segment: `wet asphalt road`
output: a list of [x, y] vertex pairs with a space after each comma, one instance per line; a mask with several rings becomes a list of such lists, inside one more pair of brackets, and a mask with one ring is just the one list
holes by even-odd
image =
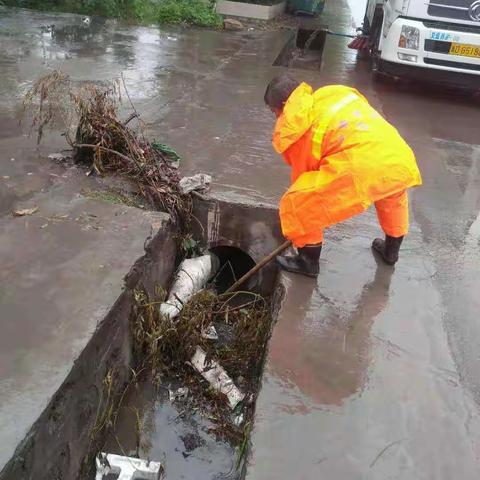
[[[411, 232], [402, 249], [402, 259], [393, 271], [375, 260], [370, 251], [371, 239], [380, 234], [373, 211], [332, 228], [327, 234], [318, 284], [285, 273], [281, 280], [287, 292], [270, 345], [263, 387], [257, 405], [257, 415], [248, 480], [276, 478], [395, 479], [474, 479], [479, 477], [480, 429], [478, 410], [480, 402], [479, 318], [480, 216], [480, 151], [478, 129], [480, 114], [478, 100], [439, 88], [405, 82], [381, 84], [372, 82], [368, 61], [358, 61], [342, 39], [328, 39], [320, 78], [322, 83], [344, 83], [356, 86], [387, 119], [393, 123], [415, 151], [425, 184], [411, 193]], [[337, 31], [344, 31], [353, 23], [347, 9], [337, 4], [325, 12]]]
[[[327, 232], [319, 285], [289, 275], [283, 278], [288, 293], [283, 314], [273, 337], [254, 444], [251, 478], [346, 478], [473, 479], [479, 477], [480, 335], [480, 215], [480, 104], [473, 97], [413, 84], [377, 84], [372, 82], [368, 61], [358, 61], [342, 38], [328, 39], [320, 73], [298, 69], [296, 75], [316, 85], [343, 83], [357, 87], [385, 117], [398, 128], [417, 155], [425, 184], [411, 195], [412, 233], [403, 246], [401, 261], [393, 273], [375, 262], [369, 250], [370, 240], [379, 233], [374, 214], [369, 212]], [[152, 135], [174, 146], [184, 158], [183, 168], [186, 173], [202, 171], [214, 174], [216, 191], [229, 198], [257, 202], [276, 202], [288, 184], [288, 170], [271, 150], [269, 138], [274, 119], [261, 103], [266, 82], [281, 69], [271, 66], [288, 37], [288, 32], [245, 32], [226, 34], [208, 31], [131, 27], [95, 19], [89, 29], [82, 28], [79, 17], [0, 9], [0, 213], [7, 214], [16, 203], [51, 185], [51, 163], [38, 157], [33, 143], [16, 124], [21, 96], [38, 75], [59, 66], [76, 80], [108, 80], [124, 71], [128, 88]], [[354, 21], [347, 3], [337, 2], [326, 11], [326, 22], [337, 31], [350, 31], [360, 12], [356, 3]], [[62, 146], [56, 134], [42, 147], [47, 153]], [[300, 461], [291, 463], [292, 451]]]

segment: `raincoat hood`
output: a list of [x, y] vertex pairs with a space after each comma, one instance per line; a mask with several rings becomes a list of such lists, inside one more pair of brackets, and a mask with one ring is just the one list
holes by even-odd
[[[331, 106], [332, 102], [340, 102], [348, 95], [361, 98], [365, 98], [356, 90], [347, 86], [331, 85], [325, 86], [314, 91], [311, 86], [305, 83], [301, 83], [292, 93], [285, 104], [282, 114], [277, 120], [273, 136], [273, 145], [277, 153], [282, 154], [297, 141], [315, 124], [322, 119], [328, 124], [331, 115]], [[326, 124], [322, 126], [326, 129]]]
[[273, 145], [277, 153], [283, 153], [294, 143], [300, 139], [310, 128], [315, 120], [313, 88], [305, 83], [301, 83], [292, 93], [288, 99], [280, 116], [277, 120], [273, 136]]

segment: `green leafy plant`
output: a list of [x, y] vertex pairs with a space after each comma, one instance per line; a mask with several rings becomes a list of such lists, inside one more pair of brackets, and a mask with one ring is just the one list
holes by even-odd
[[180, 24], [195, 25], [204, 27], [217, 28], [222, 27], [222, 18], [216, 13], [212, 4], [197, 0], [0, 0], [4, 1], [5, 5], [45, 10], [59, 11], [128, 19], [143, 23]]
[[158, 3], [156, 15], [157, 23], [182, 24], [182, 23], [207, 27], [213, 27], [217, 28], [222, 26], [222, 19], [214, 10], [211, 5], [197, 0], [163, 0]]

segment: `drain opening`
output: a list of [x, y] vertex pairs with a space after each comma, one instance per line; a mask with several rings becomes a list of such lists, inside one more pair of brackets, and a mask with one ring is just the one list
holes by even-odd
[[323, 27], [315, 30], [313, 29], [308, 29], [300, 28], [297, 33], [296, 38], [296, 47], [300, 49], [305, 49], [320, 52], [320, 56], [322, 54], [324, 49], [327, 35], [327, 29]]
[[[239, 248], [231, 246], [218, 246], [210, 249], [211, 252], [217, 256], [220, 261], [220, 268], [213, 281], [215, 288], [218, 293], [224, 293], [233, 283], [251, 270], [256, 265], [255, 261], [246, 252]], [[253, 277], [251, 281], [246, 283], [244, 287], [246, 289], [250, 289], [254, 287], [255, 281]]]
[[300, 68], [314, 70], [319, 70], [321, 66], [323, 53], [327, 36], [327, 28], [323, 26], [317, 29], [299, 28], [295, 34], [287, 42], [275, 60], [272, 66], [282, 66], [290, 68]]

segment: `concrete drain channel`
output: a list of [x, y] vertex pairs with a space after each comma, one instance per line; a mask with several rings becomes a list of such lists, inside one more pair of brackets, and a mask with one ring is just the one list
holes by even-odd
[[280, 66], [292, 68], [315, 70], [319, 70], [321, 67], [323, 51], [325, 46], [327, 35], [327, 28], [323, 27], [319, 27], [315, 29], [307, 28], [299, 28], [286, 43], [274, 62], [272, 66]]
[[[166, 328], [155, 312], [171, 284], [176, 267], [175, 226], [164, 226], [147, 244], [145, 257], [139, 260], [126, 279], [126, 288], [111, 311], [100, 325], [68, 376], [2, 475], [2, 480], [15, 478], [104, 480], [123, 479], [241, 479], [245, 474], [256, 398], [260, 385], [265, 354], [274, 318], [275, 304], [279, 302], [280, 288], [276, 288], [277, 271], [274, 264], [265, 267], [238, 294], [222, 297], [222, 293], [239, 277], [282, 242], [276, 208], [236, 204], [216, 200], [198, 201], [194, 204], [193, 238], [220, 261], [220, 268], [212, 283], [219, 295], [200, 293], [194, 304], [186, 303], [174, 327]], [[192, 331], [202, 324], [201, 337]], [[229, 391], [215, 389], [220, 384]], [[232, 387], [237, 395], [232, 402]], [[197, 367], [203, 361], [203, 371]]]

